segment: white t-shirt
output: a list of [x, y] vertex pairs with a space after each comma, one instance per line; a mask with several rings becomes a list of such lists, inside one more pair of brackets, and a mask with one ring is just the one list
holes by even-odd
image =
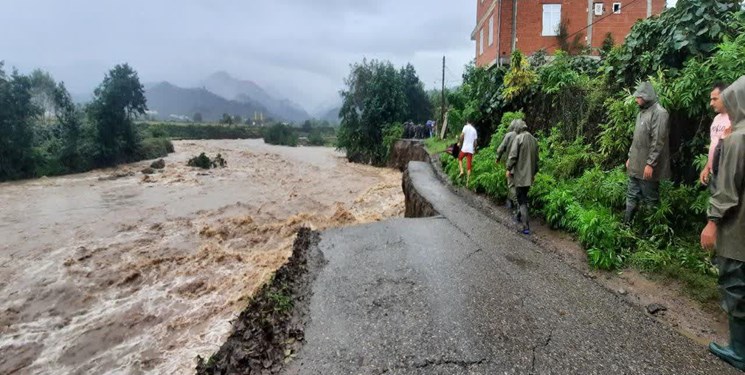
[[464, 135], [464, 139], [463, 144], [461, 150], [462, 152], [467, 153], [474, 154], [474, 143], [477, 138], [477, 132], [475, 128], [471, 124], [467, 123], [463, 128], [462, 133]]

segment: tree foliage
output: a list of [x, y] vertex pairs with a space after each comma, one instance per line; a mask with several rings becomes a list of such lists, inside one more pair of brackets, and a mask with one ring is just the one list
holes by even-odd
[[14, 72], [9, 76], [4, 72], [2, 63], [0, 63], [0, 181], [28, 176], [32, 174], [34, 169], [32, 143], [33, 137], [32, 122], [41, 115], [42, 111], [40, 107], [33, 102], [31, 91], [32, 84], [30, 78]]
[[406, 98], [403, 91], [403, 86], [399, 74], [390, 62], [364, 59], [361, 63], [352, 64], [349, 76], [345, 80], [346, 88], [341, 91], [343, 102], [340, 112], [341, 122], [337, 138], [337, 146], [341, 149], [346, 151], [347, 158], [351, 161], [380, 165], [385, 164], [387, 152], [383, 143], [383, 131], [386, 125], [399, 121], [406, 115]]
[[406, 110], [403, 118], [408, 121], [412, 121], [416, 123], [423, 123], [432, 118], [432, 105], [429, 100], [428, 96], [424, 89], [424, 85], [419, 78], [412, 64], [408, 64], [399, 71], [403, 91], [406, 101]]
[[133, 118], [139, 115], [144, 115], [147, 108], [143, 85], [140, 83], [137, 73], [127, 64], [115, 66], [105, 77], [103, 81], [94, 92], [94, 98], [87, 108], [88, 116], [96, 131], [98, 165], [109, 165], [129, 160], [138, 150], [139, 137], [134, 127]]
[[668, 9], [660, 15], [639, 21], [633, 27], [622, 46], [610, 53], [603, 69], [607, 75], [607, 83], [616, 88], [628, 87], [660, 70], [680, 70], [688, 58], [704, 58], [711, 55], [718, 44], [722, 42], [726, 36], [733, 37], [737, 34], [737, 12], [740, 8], [740, 0], [678, 0], [675, 7]]
[[166, 138], [141, 138], [139, 133], [133, 126], [132, 117], [144, 112], [145, 104], [140, 85], [134, 72], [126, 66], [120, 66], [111, 71], [97, 91], [96, 101], [87, 107], [87, 111], [74, 103], [63, 82], [58, 83], [47, 73], [37, 70], [26, 76], [14, 72], [9, 77], [4, 71], [0, 62], [0, 181], [49, 175], [54, 175], [84, 171], [99, 166], [109, 165], [119, 162], [161, 157], [173, 151], [173, 144]]

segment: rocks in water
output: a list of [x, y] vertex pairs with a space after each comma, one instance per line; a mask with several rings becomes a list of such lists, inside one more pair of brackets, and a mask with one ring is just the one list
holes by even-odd
[[662, 311], [666, 311], [668, 309], [663, 305], [655, 303], [654, 303], [647, 306], [646, 309], [649, 314], [655, 315]]
[[156, 171], [152, 168], [149, 167], [144, 169], [141, 172], [146, 175], [154, 174], [155, 172]]
[[157, 169], [164, 169], [165, 167], [165, 161], [162, 159], [160, 159], [156, 161], [152, 163], [151, 162], [150, 168]]
[[135, 176], [135, 173], [131, 171], [118, 171], [108, 176], [103, 176], [98, 178], [99, 181], [109, 181], [131, 176]]

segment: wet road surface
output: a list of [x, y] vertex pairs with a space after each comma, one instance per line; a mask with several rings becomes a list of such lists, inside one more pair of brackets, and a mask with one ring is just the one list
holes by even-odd
[[285, 370], [286, 374], [733, 374], [739, 373], [713, 356], [702, 346], [646, 315], [642, 310], [632, 306], [510, 229], [494, 222], [477, 210], [466, 205], [437, 180], [429, 164], [412, 162], [409, 167], [414, 185], [442, 216], [419, 219], [398, 219], [322, 232], [320, 248], [328, 262], [313, 286], [310, 321], [306, 330], [306, 345]]

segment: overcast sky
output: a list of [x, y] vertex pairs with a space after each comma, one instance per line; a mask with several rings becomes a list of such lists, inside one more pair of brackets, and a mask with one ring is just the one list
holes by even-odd
[[397, 67], [411, 61], [427, 88], [440, 87], [442, 55], [447, 56], [446, 85], [458, 85], [464, 65], [474, 57], [474, 45], [469, 36], [475, 24], [476, 1], [448, 0], [151, 0], [108, 1], [92, 0], [0, 0], [0, 60], [4, 60], [6, 70], [14, 66], [25, 73], [37, 67], [48, 71], [58, 80], [64, 80], [71, 92], [80, 94], [91, 91], [102, 79], [106, 71], [118, 63], [127, 62], [137, 70], [143, 83], [167, 80], [181, 86], [194, 86], [214, 71], [223, 70], [238, 78], [253, 80], [271, 92], [280, 93], [302, 105], [309, 111], [335, 103], [351, 63], [361, 61], [363, 57], [391, 60]]

